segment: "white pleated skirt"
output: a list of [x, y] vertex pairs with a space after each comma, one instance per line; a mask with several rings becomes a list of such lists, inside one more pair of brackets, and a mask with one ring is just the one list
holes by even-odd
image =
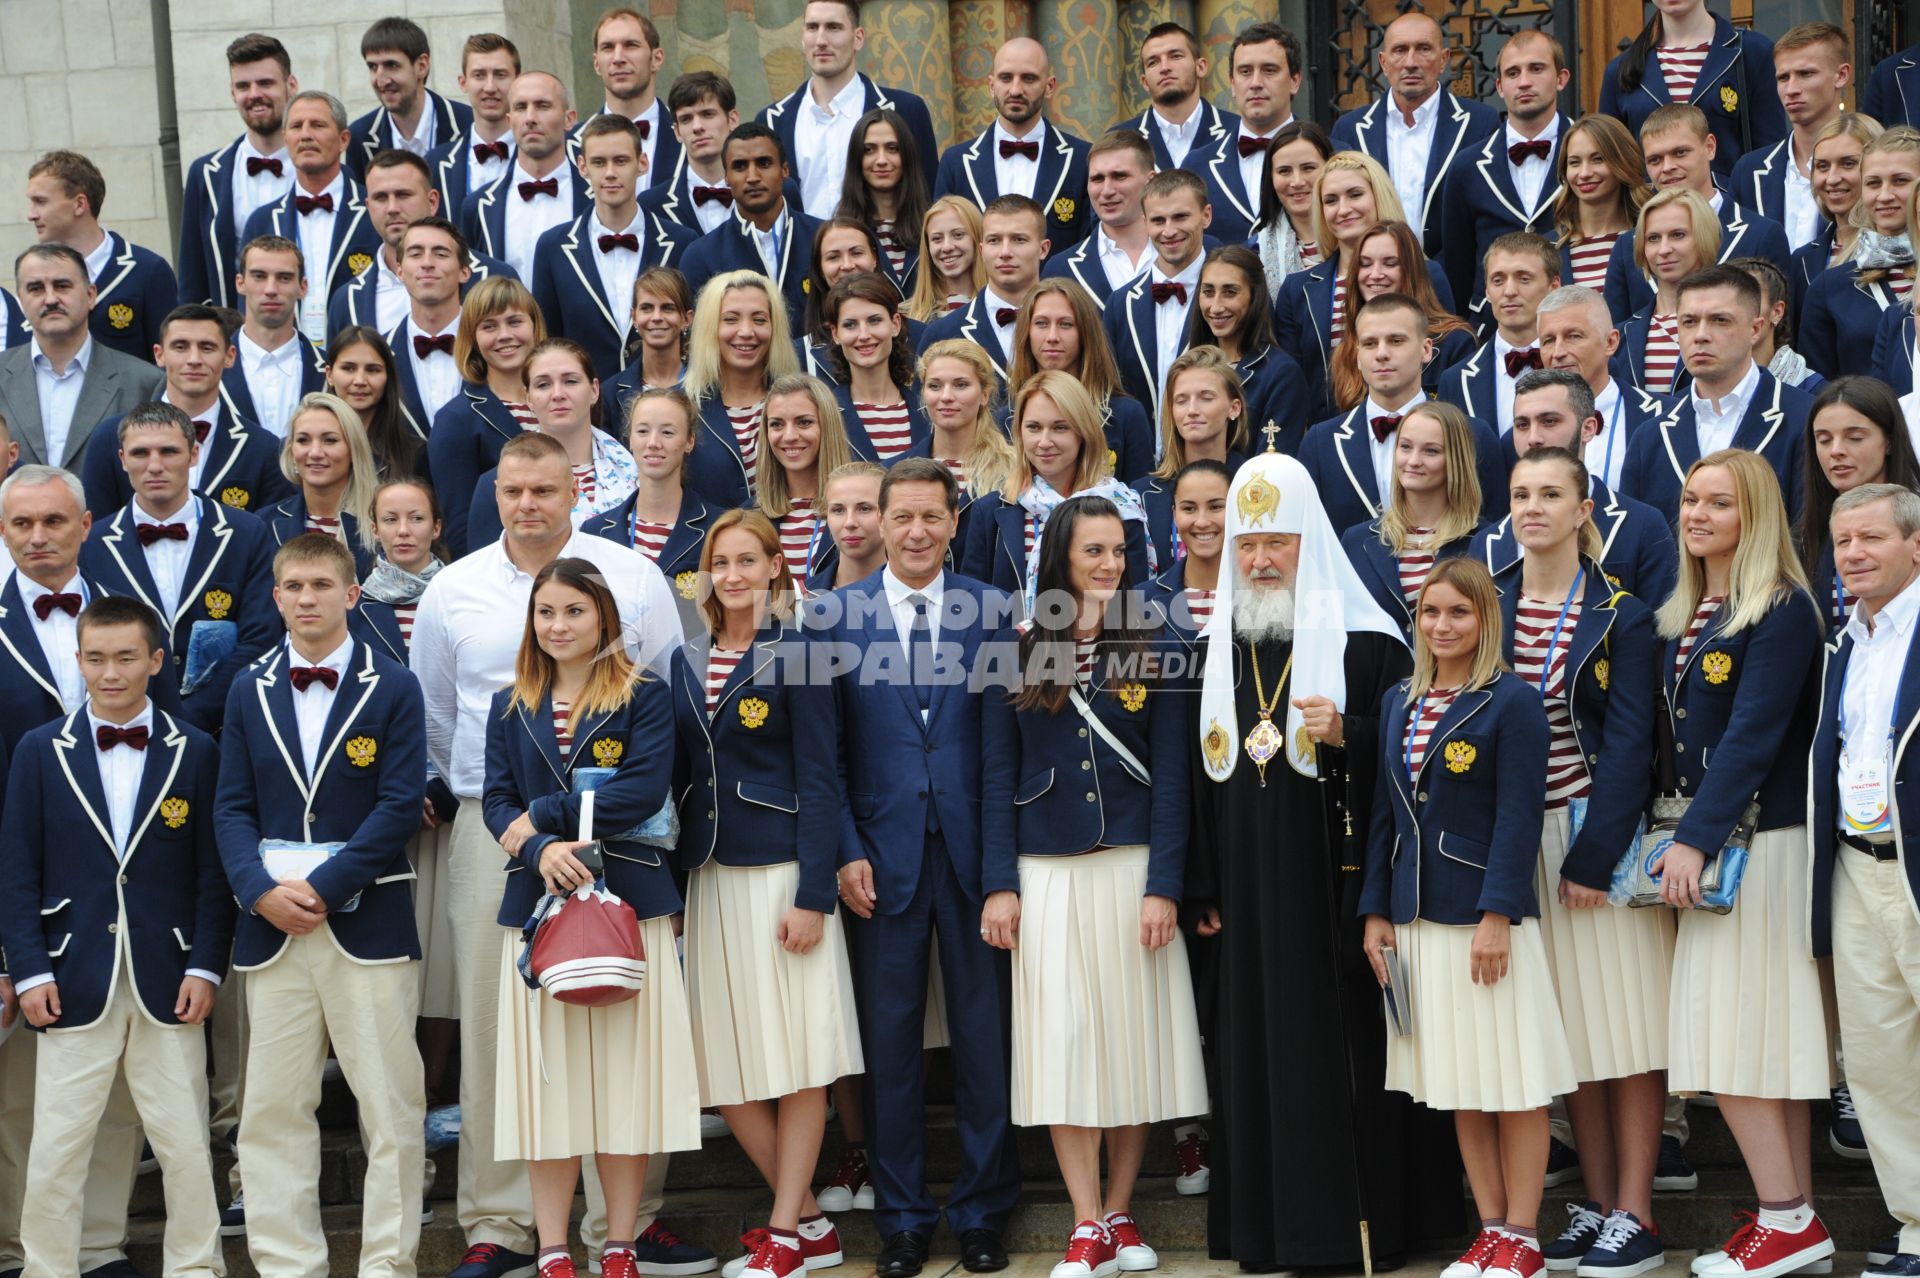
[[731, 1105], [783, 1097], [864, 1070], [843, 923], [837, 912], [826, 915], [822, 941], [804, 956], [787, 952], [778, 941], [779, 924], [793, 903], [801, 872], [797, 863], [735, 868], [710, 862], [690, 875], [685, 920], [687, 982], [702, 1106]]
[[1423, 920], [1396, 926], [1396, 944], [1411, 988], [1412, 1032], [1404, 1036], [1388, 1031], [1386, 1085], [1436, 1109], [1451, 1111], [1506, 1112], [1537, 1110], [1574, 1088], [1576, 1081], [1537, 919], [1527, 918], [1511, 925], [1509, 969], [1505, 977], [1488, 987], [1472, 980], [1471, 950], [1475, 927], [1446, 925]]
[[1667, 1067], [1669, 980], [1674, 963], [1674, 912], [1664, 908], [1635, 909], [1605, 905], [1590, 909], [1570, 909], [1559, 900], [1560, 872], [1568, 850], [1570, 822], [1567, 810], [1547, 812], [1535, 885], [1542, 913], [1540, 927], [1576, 1078], [1581, 1083], [1629, 1077]]
[[407, 855], [415, 870], [414, 909], [417, 932], [424, 959], [420, 966], [420, 1017], [454, 1019], [459, 1016], [454, 964], [454, 950], [447, 869], [452, 846], [452, 823], [448, 821], [431, 830], [421, 829], [407, 846]]
[[1812, 869], [1804, 825], [1757, 833], [1734, 909], [1724, 916], [1693, 909], [1679, 911], [1670, 1011], [1669, 1087], [1676, 1093], [1712, 1092], [1741, 1097], [1781, 1099], [1826, 1098], [1833, 1080], [1821, 976], [1806, 939]]
[[1208, 1097], [1188, 959], [1182, 935], [1157, 952], [1140, 945], [1140, 913], [1147, 878], [1148, 848], [1132, 845], [1071, 856], [1020, 856], [1021, 914], [1017, 949], [1012, 954], [1012, 1122], [1024, 1127], [1057, 1124], [1102, 1128], [1148, 1123], [1207, 1113]]
[[670, 917], [642, 920], [640, 930], [648, 959], [644, 986], [635, 998], [602, 1009], [569, 1005], [527, 988], [514, 964], [522, 943], [518, 931], [503, 930], [497, 1046], [495, 1158], [502, 1160], [556, 1159], [597, 1153], [639, 1155], [697, 1149], [700, 1145], [700, 1105], [687, 997]]

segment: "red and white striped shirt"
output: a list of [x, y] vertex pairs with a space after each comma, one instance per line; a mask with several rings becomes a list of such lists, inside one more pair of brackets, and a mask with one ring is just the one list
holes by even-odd
[[1417, 701], [1409, 717], [1408, 736], [1404, 749], [1409, 765], [1410, 780], [1418, 777], [1426, 757], [1432, 734], [1458, 695], [1459, 689], [1436, 689], [1431, 689], [1423, 700]]
[[894, 232], [895, 222], [888, 220], [876, 220], [872, 225], [876, 236], [888, 261], [893, 276], [897, 281], [901, 276], [906, 265], [907, 253], [906, 246], [897, 239]]
[[578, 488], [577, 506], [590, 505], [594, 498], [596, 487], [594, 464], [590, 461], [584, 465], [572, 467], [572, 472]]
[[942, 458], [942, 463], [949, 471], [963, 494], [966, 492], [966, 463], [964, 459], [954, 458]]
[[1320, 249], [1316, 240], [1299, 239], [1297, 242], [1298, 252], [1304, 266], [1310, 266], [1318, 261], [1320, 257]]
[[1038, 517], [1028, 514], [1022, 519], [1023, 539], [1023, 563], [1031, 559], [1037, 538], [1044, 533], [1045, 524]]
[[345, 542], [341, 518], [307, 514], [306, 525], [307, 532], [321, 532]]
[[1204, 629], [1212, 616], [1216, 592], [1188, 586], [1183, 592], [1192, 622], [1196, 630]]
[[1671, 315], [1654, 315], [1650, 323], [1645, 351], [1645, 373], [1648, 392], [1664, 395], [1672, 392], [1675, 379], [1681, 366], [1680, 349], [1677, 336], [1676, 317]]
[[392, 605], [394, 615], [403, 643], [410, 645], [414, 623], [418, 608], [418, 602], [410, 604], [398, 604]]
[[743, 462], [749, 486], [757, 479], [758, 453], [758, 433], [764, 406], [764, 400], [747, 407], [741, 408], [726, 407], [725, 411], [736, 438], [736, 443]]
[[790, 512], [776, 520], [782, 553], [789, 571], [797, 579], [804, 577], [807, 571], [809, 553], [819, 519], [811, 498], [792, 498]]
[[1912, 266], [1891, 269], [1886, 279], [1886, 283], [1893, 293], [1897, 301], [1904, 302], [1913, 294], [1914, 275]]
[[970, 295], [951, 294], [946, 297], [943, 314], [949, 314], [967, 307], [973, 299]]
[[1612, 249], [1622, 231], [1572, 239], [1568, 245], [1572, 269], [1570, 283], [1597, 289], [1603, 288]]
[[1088, 684], [1092, 681], [1098, 644], [1097, 639], [1075, 639], [1076, 681], [1084, 685]]
[[1563, 622], [1558, 605], [1523, 595], [1517, 600], [1513, 644], [1513, 671], [1538, 690], [1542, 688], [1542, 665], [1551, 657], [1542, 692], [1551, 735], [1547, 770], [1546, 805], [1549, 811], [1566, 806], [1567, 800], [1588, 794], [1590, 782], [1575, 733], [1567, 696], [1567, 659], [1583, 606], [1576, 600], [1568, 605]]
[[854, 402], [855, 415], [874, 446], [877, 461], [885, 463], [905, 452], [912, 442], [912, 427], [909, 405], [904, 401], [889, 405], [879, 405]]
[[709, 650], [705, 681], [707, 711], [711, 717], [717, 710], [722, 693], [728, 680], [744, 653], [714, 646]]
[[570, 753], [572, 744], [572, 736], [569, 724], [570, 703], [560, 701], [556, 699], [552, 704], [553, 725], [558, 752], [564, 760]]
[[632, 529], [633, 547], [651, 560], [657, 563], [673, 530], [674, 525], [652, 523], [634, 518]]
[[1410, 529], [1408, 548], [1397, 556], [1400, 589], [1407, 604], [1412, 606], [1434, 562], [1435, 552], [1430, 540], [1434, 530], [1426, 528]]
[[1336, 280], [1330, 324], [1330, 346], [1336, 346], [1343, 340], [1347, 315], [1346, 284], [1344, 279]]
[[1667, 89], [1669, 101], [1676, 103], [1688, 103], [1711, 46], [1709, 42], [1700, 45], [1657, 49], [1655, 53]]
[[1709, 597], [1701, 601], [1687, 630], [1677, 645], [1674, 663], [1674, 674], [1677, 681], [1684, 669], [1695, 644], [1714, 614], [1724, 601], [1724, 597]]
[[522, 430], [537, 430], [539, 425], [537, 416], [528, 404], [520, 403], [504, 402], [504, 407]]

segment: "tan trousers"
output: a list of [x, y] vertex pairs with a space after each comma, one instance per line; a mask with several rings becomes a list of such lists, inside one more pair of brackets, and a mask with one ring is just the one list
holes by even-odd
[[1844, 845], [1837, 850], [1832, 905], [1833, 964], [1841, 1032], [1846, 1049], [1848, 1081], [1884, 1200], [1901, 1227], [1900, 1253], [1920, 1253], [1920, 1073], [1913, 1064], [1920, 1056], [1920, 920], [1916, 920], [1901, 862], [1882, 862]]
[[166, 1210], [164, 1261], [166, 1278], [217, 1278], [225, 1272], [218, 1237], [219, 1213], [213, 1193], [211, 1159], [202, 1116], [208, 1105], [204, 1030], [196, 1025], [161, 1025], [149, 1019], [123, 970], [102, 1016], [92, 1026], [48, 1033], [38, 1047], [36, 1111], [21, 1224], [26, 1274], [33, 1278], [78, 1278], [82, 1233], [83, 1177], [94, 1148], [96, 1131], [125, 1060], [136, 1064], [124, 1078], [162, 1171]]
[[[114, 1080], [93, 1145], [80, 1206], [79, 1269], [84, 1273], [124, 1257], [128, 1206], [136, 1176], [141, 1140], [138, 1116], [123, 1071]], [[36, 1097], [37, 1060], [41, 1036], [20, 1025], [0, 1049], [0, 1269], [20, 1268], [26, 1263], [20, 1233]]]
[[[446, 864], [448, 909], [450, 913], [459, 1014], [461, 1058], [457, 1214], [468, 1245], [491, 1243], [522, 1252], [534, 1251], [531, 1192], [524, 1162], [495, 1160], [495, 1105], [501, 928], [497, 920], [506, 881], [506, 854], [484, 825], [479, 798], [463, 796], [453, 825], [452, 845]], [[581, 1228], [583, 1244], [596, 1255], [606, 1238], [606, 1209], [592, 1160], [585, 1159], [582, 1170], [588, 1210]], [[663, 1154], [650, 1158], [638, 1226], [644, 1231], [658, 1214], [671, 1159]]]
[[[209, 1021], [208, 1034], [212, 1073], [211, 1089], [212, 1109], [210, 1132], [213, 1139], [220, 1142], [227, 1141], [238, 1124], [244, 1097], [244, 1066], [246, 1051], [245, 972], [231, 969], [217, 994], [214, 1012]], [[242, 1189], [239, 1165], [235, 1160], [228, 1174], [230, 1194], [239, 1195]]]
[[321, 1169], [321, 1138], [313, 1113], [320, 1102], [328, 1041], [357, 1100], [367, 1157], [358, 1273], [364, 1278], [414, 1278], [423, 1186], [425, 1105], [423, 1069], [414, 1038], [419, 979], [414, 962], [363, 964], [346, 957], [324, 925], [304, 937], [291, 937], [278, 958], [246, 975], [248, 1043], [246, 1096], [240, 1131], [240, 1158], [247, 1183], [247, 1243], [261, 1278], [326, 1278], [329, 1263], [317, 1192]]

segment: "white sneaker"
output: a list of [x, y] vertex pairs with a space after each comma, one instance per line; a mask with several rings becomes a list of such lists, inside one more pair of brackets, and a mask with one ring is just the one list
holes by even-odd
[[724, 1118], [716, 1112], [702, 1111], [700, 1118], [702, 1142], [726, 1139], [731, 1136], [731, 1131]]
[[1154, 1249], [1145, 1243], [1138, 1225], [1130, 1213], [1109, 1213], [1103, 1221], [1113, 1241], [1119, 1270], [1123, 1272], [1144, 1272], [1158, 1268], [1159, 1258]]

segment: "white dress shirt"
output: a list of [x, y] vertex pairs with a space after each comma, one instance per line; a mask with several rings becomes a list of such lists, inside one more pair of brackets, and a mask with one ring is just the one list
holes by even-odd
[[734, 215], [731, 203], [714, 200], [700, 202], [694, 198], [694, 187], [708, 187], [723, 188], [727, 186], [723, 172], [719, 180], [711, 182], [696, 174], [690, 161], [686, 168], [681, 197], [692, 210], [702, 234], [710, 232]]
[[1798, 250], [1817, 236], [1822, 215], [1814, 194], [1810, 179], [1794, 161], [1790, 139], [1784, 161], [1784, 226], [1791, 250]]
[[791, 238], [794, 232], [791, 210], [783, 201], [780, 213], [769, 228], [762, 230], [744, 216], [738, 216], [739, 224], [755, 247], [766, 269], [766, 274], [777, 283], [782, 279], [781, 262], [791, 249]]
[[838, 209], [853, 129], [864, 110], [864, 87], [857, 74], [823, 107], [815, 98], [811, 80], [805, 87], [796, 109], [794, 159], [806, 213], [821, 220], [832, 218]]
[[408, 315], [411, 307], [411, 300], [400, 277], [388, 264], [386, 250], [375, 254], [375, 269], [378, 273], [374, 283], [374, 309], [373, 326], [383, 334], [391, 334], [396, 326]]
[[344, 173], [337, 173], [327, 188], [319, 194], [332, 195], [334, 210], [315, 209], [303, 215], [296, 211], [294, 218], [298, 242], [302, 252], [308, 291], [300, 306], [299, 328], [311, 340], [322, 344], [327, 337], [325, 312], [329, 298], [328, 284], [333, 250], [333, 235], [337, 217], [345, 211], [346, 191]]
[[[524, 281], [533, 279], [534, 247], [539, 237], [552, 227], [569, 222], [576, 216], [574, 208], [574, 171], [570, 163], [563, 163], [544, 178], [536, 179], [518, 164], [516, 154], [516, 165], [499, 197], [505, 205], [503, 258]], [[557, 195], [536, 195], [530, 200], [520, 198], [519, 185], [524, 182], [548, 178], [556, 180]]]
[[110, 264], [113, 256], [113, 239], [103, 228], [102, 239], [94, 249], [85, 254], [84, 258], [89, 280], [97, 285]]
[[188, 534], [185, 540], [165, 538], [141, 548], [154, 581], [163, 613], [163, 620], [169, 627], [179, 610], [180, 597], [194, 541], [198, 533], [199, 509], [192, 493], [187, 492], [178, 509], [159, 517], [149, 514], [136, 498], [132, 505], [134, 525], [183, 524]]
[[[1891, 743], [1898, 694], [1920, 606], [1920, 580], [1909, 584], [1877, 612], [1870, 632], [1861, 606], [1857, 603], [1844, 629], [1855, 645], [1847, 664], [1841, 698], [1840, 755], [1843, 773], [1848, 762], [1890, 761]], [[1914, 707], [1899, 707], [1910, 714]]]
[[1143, 244], [1139, 257], [1135, 258], [1100, 226], [1095, 230], [1095, 247], [1098, 261], [1108, 280], [1113, 281], [1115, 289], [1132, 282], [1156, 255], [1150, 239]]
[[319, 661], [311, 663], [292, 646], [291, 639], [287, 640], [289, 669], [313, 666], [332, 669], [337, 675], [336, 688], [329, 688], [324, 681], [315, 679], [304, 690], [292, 687], [292, 698], [307, 781], [311, 784], [318, 761], [325, 751], [324, 730], [340, 685], [344, 684], [348, 662], [352, 653], [353, 641], [350, 635], [336, 649]]
[[655, 170], [655, 162], [662, 137], [672, 128], [672, 120], [664, 100], [657, 95], [652, 104], [638, 115], [631, 118], [637, 127], [644, 122], [648, 124], [641, 141], [641, 150], [646, 162], [646, 169], [640, 180], [640, 189], [644, 190], [651, 181]]
[[1010, 307], [1017, 312], [1018, 306], [997, 294], [990, 284], [983, 287], [981, 293], [983, 309], [987, 320], [993, 327], [1000, 344], [1001, 353], [1010, 360], [1014, 351], [1014, 339], [1018, 320], [1001, 325], [996, 318], [998, 311]]
[[64, 711], [71, 712], [87, 698], [87, 689], [78, 663], [76, 618], [59, 609], [51, 609], [44, 621], [35, 613], [33, 605], [41, 596], [57, 593], [79, 595], [83, 606], [92, 599], [78, 571], [57, 591], [50, 591], [16, 569], [14, 575], [21, 599], [56, 687]]
[[189, 475], [189, 489], [195, 492], [199, 490], [207, 461], [211, 454], [214, 435], [220, 428], [221, 403], [218, 399], [206, 410], [196, 413], [172, 400], [169, 394], [163, 391], [158, 401], [181, 409], [194, 422], [197, 439], [199, 422], [208, 423], [207, 435], [190, 466]]
[[1512, 430], [1514, 388], [1518, 379], [1507, 372], [1506, 356], [1509, 352], [1537, 348], [1537, 343], [1530, 347], [1519, 347], [1510, 343], [1496, 331], [1492, 339], [1492, 349], [1490, 353], [1493, 360], [1496, 380], [1495, 405], [1497, 418], [1496, 427], [1498, 433], [1504, 435]]
[[[911, 632], [916, 620], [917, 599], [924, 598], [930, 645], [937, 651], [939, 641], [940, 617], [944, 594], [944, 572], [926, 586], [917, 590], [903, 582], [888, 567], [883, 569], [882, 582], [892, 620], [902, 649], [907, 652], [909, 663], [912, 659]], [[921, 716], [924, 725], [929, 712], [922, 709]]]
[[47, 464], [64, 466], [74, 416], [94, 349], [90, 334], [62, 372], [56, 373], [49, 357], [45, 355], [36, 335], [30, 341], [30, 362], [34, 371], [39, 410], [43, 428]]
[[[507, 556], [503, 538], [475, 549], [435, 574], [419, 604], [409, 651], [409, 664], [420, 683], [425, 703], [429, 759], [459, 798], [477, 800], [483, 789], [486, 764], [485, 736], [493, 693], [513, 682], [521, 635], [517, 625], [501, 625], [502, 617], [524, 616], [532, 590], [532, 576], [520, 571]], [[585, 557], [600, 569], [616, 599], [630, 656], [657, 674], [664, 674], [669, 654], [681, 645], [682, 634], [674, 591], [656, 564], [628, 546], [575, 530], [559, 557]]]
[[1437, 90], [1413, 111], [1413, 124], [1409, 125], [1389, 92], [1384, 103], [1389, 171], [1409, 225], [1417, 231], [1424, 227], [1424, 204], [1427, 168], [1435, 136], [1438, 111], [1443, 94]]
[[645, 219], [636, 208], [626, 225], [619, 227], [606, 226], [596, 208], [587, 225], [588, 246], [607, 300], [609, 312], [617, 322], [623, 341], [631, 332], [632, 292], [634, 283], [640, 270], [641, 252], [624, 247], [602, 252], [599, 244], [600, 235], [616, 232], [630, 232], [638, 236], [646, 231]]
[[1696, 380], [1690, 391], [1696, 419], [1696, 435], [1702, 456], [1730, 447], [1759, 384], [1760, 370], [1758, 364], [1750, 362], [1746, 374], [1734, 388], [1716, 404], [1712, 401], [1701, 397]]
[[[1239, 157], [1240, 171], [1244, 190], [1251, 208], [1257, 216], [1262, 201], [1261, 182], [1265, 156], [1263, 151]], [[1237, 140], [1241, 137], [1260, 138], [1268, 140], [1296, 118], [1291, 115], [1271, 133], [1263, 136], [1250, 131], [1243, 122], [1239, 131], [1229, 143], [1235, 148], [1234, 154], [1239, 156]]]
[[1176, 283], [1185, 286], [1188, 300], [1181, 302], [1176, 296], [1154, 305], [1156, 345], [1156, 365], [1155, 369], [1156, 403], [1150, 406], [1157, 421], [1159, 401], [1164, 401], [1168, 371], [1182, 350], [1192, 308], [1197, 300], [1197, 292], [1203, 257], [1197, 255], [1179, 275], [1167, 276], [1158, 260], [1150, 269], [1151, 283]]
[[1182, 164], [1193, 146], [1200, 125], [1205, 115], [1202, 105], [1197, 99], [1186, 121], [1178, 124], [1171, 121], [1156, 109], [1152, 109], [1152, 116], [1159, 130], [1163, 141], [1176, 167]]
[[1628, 440], [1624, 393], [1618, 383], [1610, 379], [1607, 385], [1595, 398], [1595, 410], [1601, 422], [1600, 430], [1585, 446], [1583, 459], [1591, 476], [1599, 479], [1610, 488], [1618, 488], [1627, 450]]
[[[254, 147], [249, 137], [243, 134], [234, 155], [231, 179], [230, 208], [233, 230], [237, 236], [242, 232], [248, 219], [261, 207], [284, 198], [294, 181], [294, 172], [288, 151], [285, 145], [270, 155], [264, 154]], [[247, 164], [250, 158], [279, 160], [282, 172], [277, 176], [267, 169], [249, 177]]]
[[260, 346], [242, 328], [235, 340], [244, 377], [252, 397], [257, 424], [280, 439], [285, 437], [291, 413], [300, 398], [303, 373], [302, 362], [307, 350], [306, 344], [296, 335], [271, 352]]
[[[481, 140], [470, 131], [463, 139], [464, 156], [467, 167], [467, 192], [480, 192], [504, 175], [517, 158], [517, 147], [511, 129], [495, 140], [505, 143], [508, 149], [508, 157], [503, 160], [490, 153], [485, 161], [477, 160], [474, 148]], [[453, 210], [456, 221], [458, 210]]]
[[[1521, 202], [1522, 209], [1530, 213], [1537, 208], [1553, 171], [1551, 150], [1548, 157], [1530, 156], [1517, 165], [1508, 159], [1508, 168]], [[1556, 115], [1536, 139], [1527, 139], [1517, 132], [1509, 122], [1505, 127], [1503, 147], [1510, 148], [1514, 145], [1531, 141], [1545, 141], [1551, 148], [1557, 140], [1560, 128], [1560, 118]]]
[[1031, 141], [1037, 143], [1043, 157], [1049, 144], [1047, 125], [1043, 119], [1023, 138], [1017, 138], [1007, 131], [1003, 121], [996, 119], [989, 142], [998, 191], [1001, 195], [1016, 194], [1034, 198], [1039, 169], [1039, 158], [1029, 158], [1025, 155], [1003, 156], [1000, 147], [1002, 141]]
[[462, 379], [458, 366], [450, 352], [435, 350], [422, 359], [410, 338], [415, 335], [431, 338], [456, 335], [459, 321], [457, 312], [445, 329], [436, 332], [427, 330], [416, 317], [409, 316], [410, 335], [404, 350], [396, 355], [410, 361], [416, 388], [429, 421], [421, 426], [427, 428], [441, 408], [459, 392]]
[[1412, 397], [1400, 407], [1393, 409], [1384, 408], [1369, 395], [1365, 402], [1362, 417], [1357, 427], [1368, 444], [1377, 485], [1378, 505], [1383, 512], [1388, 507], [1391, 490], [1390, 479], [1392, 474], [1397, 440], [1397, 431], [1388, 434], [1384, 440], [1376, 440], [1371, 425], [1372, 419], [1381, 416], [1404, 416], [1425, 399], [1417, 389]]
[[423, 92], [420, 115], [414, 134], [410, 137], [401, 134], [398, 121], [389, 113], [387, 119], [398, 148], [423, 158], [437, 143], [437, 121], [434, 100]]

